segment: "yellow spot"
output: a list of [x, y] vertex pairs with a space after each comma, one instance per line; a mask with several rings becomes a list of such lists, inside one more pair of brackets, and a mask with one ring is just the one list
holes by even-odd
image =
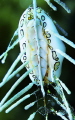
[[42, 9], [40, 8], [38, 8], [37, 11], [39, 13], [41, 13]]
[[48, 91], [46, 92], [50, 94], [51, 93], [50, 90], [46, 90]]
[[34, 18], [32, 14], [31, 13], [28, 17], [28, 20], [30, 20]]
[[56, 62], [54, 65], [54, 69], [55, 71], [59, 68], [60, 62]]

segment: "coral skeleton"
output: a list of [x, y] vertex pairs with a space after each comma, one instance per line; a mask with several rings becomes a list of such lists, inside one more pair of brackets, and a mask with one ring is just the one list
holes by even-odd
[[[33, 0], [33, 6], [26, 9], [22, 15], [19, 22], [19, 25], [12, 38], [8, 46], [6, 51], [1, 55], [0, 56], [1, 61], [2, 59], [2, 64], [4, 64], [10, 50], [13, 50], [15, 46], [19, 43], [20, 47], [20, 51], [21, 51], [7, 72], [3, 79], [0, 83], [0, 88], [3, 86], [17, 74], [25, 67], [26, 67], [27, 71], [21, 76], [20, 76], [14, 84], [6, 94], [0, 102], [0, 112], [2, 112], [6, 108], [5, 112], [8, 113], [17, 106], [24, 101], [28, 99], [33, 95], [38, 94], [36, 93], [42, 94], [40, 98], [38, 98], [34, 101], [25, 106], [24, 109], [27, 110], [32, 107], [40, 101], [44, 102], [42, 107], [37, 108], [37, 110], [32, 113], [31, 114], [27, 120], [31, 120], [36, 119], [36, 114], [39, 113], [45, 117], [45, 120], [48, 120], [48, 113], [52, 113], [60, 117], [64, 120], [74, 120], [75, 118], [70, 106], [66, 98], [63, 90], [64, 90], [68, 93], [66, 94], [71, 94], [71, 92], [63, 82], [59, 79], [61, 72], [63, 59], [65, 58], [69, 61], [75, 65], [75, 60], [65, 53], [65, 47], [63, 42], [64, 42], [75, 49], [75, 44], [68, 39], [58, 33], [56, 26], [66, 35], [68, 34], [54, 21], [52, 19], [42, 8], [38, 7], [37, 6], [36, 0]], [[20, 91], [11, 98], [8, 100], [9, 97], [16, 88], [29, 74], [29, 76], [31, 80], [31, 82]], [[71, 11], [66, 5], [66, 4], [59, 0], [54, 0], [54, 2], [55, 2], [64, 8], [69, 14]], [[24, 96], [25, 93], [31, 89], [35, 84], [37, 86], [37, 90], [33, 91], [33, 93], [25, 95]], [[43, 0], [55, 11], [58, 9], [49, 1], [51, 0]], [[63, 110], [57, 110], [52, 106], [51, 105], [53, 101]], [[20, 60], [22, 61], [22, 65], [21, 65], [15, 70], [16, 67]], [[51, 86], [56, 93], [57, 94], [52, 93], [50, 89]], [[18, 36], [18, 37], [14, 42], [14, 37]], [[20, 96], [24, 95], [23, 97]]]

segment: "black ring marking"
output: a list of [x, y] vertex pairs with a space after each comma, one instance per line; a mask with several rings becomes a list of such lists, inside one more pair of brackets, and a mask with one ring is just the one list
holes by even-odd
[[23, 43], [22, 45], [24, 50], [26, 47], [26, 43]]
[[52, 51], [52, 58], [57, 61], [60, 59], [57, 57], [56, 51]]
[[24, 19], [26, 16], [24, 13], [23, 15]]
[[41, 17], [42, 22], [43, 21], [45, 20], [45, 16], [43, 14]]
[[61, 62], [55, 62], [54, 67], [55, 72], [59, 67], [60, 63]]
[[24, 36], [24, 32], [22, 28], [20, 31], [21, 36]]
[[46, 22], [43, 22], [43, 26], [44, 28], [48, 25], [47, 24]]
[[24, 20], [23, 18], [20, 22], [20, 26], [23, 27]]
[[23, 60], [26, 60], [28, 58], [25, 56], [23, 56]]

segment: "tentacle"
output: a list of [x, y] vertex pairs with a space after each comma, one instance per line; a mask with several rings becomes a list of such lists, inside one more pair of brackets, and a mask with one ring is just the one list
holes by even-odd
[[34, 13], [34, 18], [35, 22], [34, 20], [34, 26], [36, 39], [37, 44], [38, 48], [37, 52], [39, 64], [38, 63], [39, 72], [39, 76], [38, 76], [40, 81], [41, 89], [43, 96], [44, 97], [45, 97], [45, 93], [43, 85], [42, 75], [41, 70], [41, 64], [40, 60], [41, 62], [40, 53], [40, 48], [38, 36], [37, 28], [37, 24], [36, 21], [37, 23], [36, 18], [36, 12], [37, 14], [36, 9], [36, 0], [33, 0], [33, 5], [34, 11], [33, 15]]
[[5, 112], [8, 113], [17, 106], [24, 101], [29, 98], [32, 94], [28, 94], [26, 95], [20, 99], [8, 108]]
[[27, 110], [31, 107], [34, 106], [37, 101], [37, 100], [33, 102], [32, 102], [24, 107], [25, 110]]
[[[75, 48], [75, 44], [68, 39], [63, 36], [62, 36], [57, 33], [56, 33], [49, 29], [49, 30], [46, 29], [46, 31], [48, 31], [52, 34], [58, 38], [66, 43], [72, 47]], [[55, 51], [56, 51], [69, 61], [75, 65], [75, 60], [65, 53], [59, 49], [55, 49]]]
[[[25, 48], [24, 51], [18, 55], [18, 56], [11, 66], [7, 73], [3, 79], [2, 83], [3, 81], [3, 83], [7, 81], [7, 79], [14, 69], [20, 60], [25, 51]], [[1, 83], [0, 82], [0, 84], [1, 84]]]
[[20, 77], [14, 84], [11, 88], [7, 93], [5, 96], [2, 100], [0, 104], [0, 105], [4, 104], [4, 103], [13, 91], [20, 83], [20, 81], [21, 83], [23, 79], [24, 81], [24, 77], [25, 79], [28, 74], [29, 76], [29, 73], [33, 70], [31, 69], [29, 70]]
[[11, 79], [24, 68], [29, 62], [28, 61], [24, 63], [13, 72], [13, 73], [8, 76], [6, 80], [1, 82], [0, 84], [0, 88], [1, 87], [7, 82]]
[[15, 95], [9, 100], [4, 104], [2, 106], [2, 102], [1, 100], [0, 107], [0, 113], [2, 111], [11, 104], [17, 99], [29, 90], [33, 87], [33, 83], [29, 83], [29, 85], [28, 85]]
[[49, 29], [50, 30], [45, 30], [48, 31], [55, 36], [70, 46], [74, 48], [75, 48], [75, 44], [71, 41], [63, 36], [62, 36], [57, 33], [56, 33], [53, 31]]
[[27, 120], [33, 120], [36, 114], [36, 112], [35, 112], [31, 114]]
[[68, 33], [58, 24], [55, 20], [53, 21], [57, 28], [66, 36], [68, 36]]
[[[33, 93], [25, 95], [25, 96], [20, 99], [8, 108], [5, 112], [8, 113], [9, 112], [14, 108], [27, 99], [36, 93], [38, 90], [34, 91]], [[31, 87], [31, 84], [29, 89], [31, 89], [33, 85]]]
[[58, 80], [55, 78], [56, 82], [56, 86], [54, 88], [60, 97], [62, 101], [63, 104], [65, 105], [67, 114], [68, 114], [68, 118], [71, 120], [72, 120], [72, 115], [71, 110], [65, 96], [63, 90], [63, 88]]
[[75, 60], [68, 55], [62, 51], [58, 49], [55, 50], [62, 55], [62, 56], [75, 65]]
[[[54, 0], [55, 2], [64, 8], [67, 12], [67, 13], [71, 13], [71, 11], [64, 2], [63, 2], [59, 0]], [[51, 0], [45, 0], [50, 7], [55, 11], [57, 11], [57, 8], [49, 1]]]
[[49, 1], [51, 0], [45, 0], [50, 7], [55, 11], [57, 11], [57, 8]]
[[[3, 60], [1, 62], [4, 64], [9, 51], [12, 49], [18, 44], [19, 40], [20, 39], [16, 39], [16, 40], [11, 46], [11, 42], [15, 39], [13, 38], [18, 35], [18, 28], [14, 33], [12, 38], [11, 39], [11, 40], [8, 46], [6, 51], [1, 55], [0, 54], [0, 59], [1, 59]], [[4, 59], [2, 59], [2, 58], [3, 58]]]
[[67, 13], [71, 13], [71, 11], [64, 2], [63, 2], [59, 0], [54, 0], [55, 2], [64, 8], [67, 12]]
[[67, 93], [67, 94], [71, 94], [71, 92], [67, 87], [60, 79], [55, 76], [55, 79], [59, 81], [61, 85]]
[[56, 115], [60, 117], [64, 120], [69, 120], [64, 116], [63, 112], [54, 110], [54, 109], [53, 107], [51, 111], [56, 114]]

